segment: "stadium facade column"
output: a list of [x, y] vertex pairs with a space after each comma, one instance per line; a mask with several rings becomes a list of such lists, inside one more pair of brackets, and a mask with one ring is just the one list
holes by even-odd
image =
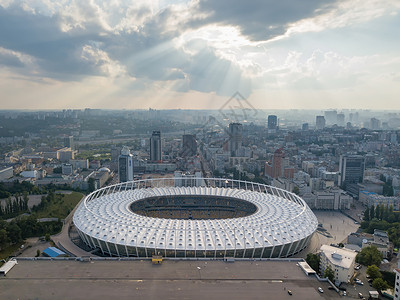
[[106, 246], [108, 250], [109, 255], [112, 256], [112, 253], [111, 252], [107, 241], [105, 241]]

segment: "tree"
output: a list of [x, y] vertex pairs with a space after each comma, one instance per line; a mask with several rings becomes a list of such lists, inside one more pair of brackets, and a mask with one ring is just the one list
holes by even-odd
[[382, 254], [379, 252], [376, 246], [370, 246], [362, 249], [360, 253], [357, 254], [356, 258], [356, 262], [360, 263], [366, 266], [374, 265], [379, 266], [383, 258]]
[[39, 257], [41, 253], [39, 249], [37, 249], [36, 256], [34, 257]]
[[381, 291], [389, 288], [389, 286], [386, 281], [385, 281], [381, 278], [376, 278], [374, 281], [373, 279], [372, 286], [380, 292]]
[[375, 209], [375, 219], [376, 217], [379, 221], [381, 214], [381, 206], [379, 205], [377, 205]]
[[4, 249], [4, 248], [8, 243], [8, 238], [7, 233], [5, 229], [0, 229], [0, 249]]
[[320, 260], [320, 259], [319, 255], [311, 253], [308, 253], [306, 257], [306, 261], [314, 271], [319, 272]]
[[382, 275], [379, 269], [376, 265], [371, 265], [370, 267], [369, 265], [366, 272], [373, 280], [377, 278], [382, 278]]
[[366, 208], [365, 212], [364, 210], [364, 215], [363, 220], [365, 221], [369, 221], [370, 219], [370, 215], [369, 217], [370, 212], [368, 208]]
[[330, 266], [328, 266], [325, 268], [324, 275], [325, 279], [327, 276], [328, 278], [331, 282], [333, 282], [335, 278], [335, 274], [333, 270]]
[[15, 244], [16, 243], [22, 240], [21, 231], [20, 227], [15, 223], [13, 222], [7, 226], [8, 237], [9, 236], [11, 243]]
[[372, 220], [375, 216], [375, 208], [373, 204], [370, 208], [369, 219]]

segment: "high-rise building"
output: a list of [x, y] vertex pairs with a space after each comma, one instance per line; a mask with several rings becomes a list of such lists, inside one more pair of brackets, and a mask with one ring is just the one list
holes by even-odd
[[358, 155], [340, 155], [339, 168], [338, 186], [346, 186], [349, 184], [355, 184], [360, 183], [364, 180], [365, 161], [365, 157]]
[[271, 177], [272, 178], [276, 178], [280, 177], [284, 175], [284, 170], [288, 165], [288, 161], [289, 160], [285, 159], [285, 155], [282, 149], [277, 149], [274, 153], [272, 160], [272, 163], [270, 164], [267, 163], [265, 166], [265, 174]]
[[153, 131], [152, 135], [150, 139], [150, 160], [153, 161], [161, 161], [162, 159], [162, 154], [161, 139], [161, 135], [160, 131]]
[[316, 116], [316, 128], [317, 130], [321, 130], [325, 128], [325, 117], [323, 116]]
[[133, 174], [133, 156], [130, 152], [129, 148], [128, 148], [124, 146], [121, 151], [121, 154], [118, 159], [118, 168], [119, 182], [124, 182], [131, 181], [134, 179]]
[[186, 157], [187, 156], [192, 156], [196, 155], [197, 151], [197, 146], [196, 135], [189, 134], [185, 134], [184, 136], [183, 134], [183, 143], [182, 156]]
[[325, 111], [325, 117], [326, 123], [330, 125], [337, 124], [337, 111], [335, 110], [328, 110], [330, 111]]
[[242, 124], [238, 123], [230, 123], [229, 126], [229, 151], [231, 154], [231, 156], [236, 156], [236, 153], [238, 149], [242, 146], [242, 139], [243, 129]]
[[64, 147], [68, 147], [69, 148], [74, 149], [74, 141], [73, 136], [65, 136], [64, 139]]
[[371, 126], [370, 126], [372, 130], [376, 130], [380, 129], [380, 120], [379, 120], [375, 118], [371, 118], [370, 123]]
[[276, 115], [269, 115], [268, 118], [268, 129], [271, 130], [276, 130], [278, 126], [278, 119]]
[[121, 153], [122, 148], [118, 146], [114, 145], [112, 145], [111, 148], [111, 159], [110, 168], [112, 171], [116, 171], [118, 168], [118, 159]]
[[337, 113], [337, 125], [340, 126], [344, 126], [345, 124], [345, 115], [343, 113], [339, 113], [338, 115]]
[[308, 131], [309, 129], [309, 124], [307, 123], [303, 123], [302, 126], [302, 131]]

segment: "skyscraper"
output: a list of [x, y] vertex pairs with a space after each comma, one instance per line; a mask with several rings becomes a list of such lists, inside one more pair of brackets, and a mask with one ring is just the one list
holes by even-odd
[[337, 125], [340, 126], [344, 126], [345, 124], [345, 115], [343, 113], [339, 113], [338, 115], [337, 113]]
[[272, 160], [271, 164], [266, 163], [265, 168], [265, 174], [271, 177], [272, 178], [276, 178], [280, 177], [284, 175], [285, 168], [288, 167], [288, 159], [285, 158], [285, 155], [282, 148], [275, 150]]
[[278, 119], [276, 115], [269, 115], [268, 118], [268, 129], [271, 130], [276, 130], [278, 125]]
[[184, 136], [183, 134], [183, 143], [182, 156], [186, 157], [187, 156], [192, 156], [196, 155], [197, 151], [197, 146], [196, 135], [189, 134], [185, 134]]
[[231, 156], [236, 156], [236, 152], [242, 145], [242, 139], [243, 129], [242, 124], [238, 123], [230, 123], [229, 126], [229, 151], [231, 154]]
[[161, 135], [160, 131], [153, 131], [152, 135], [150, 139], [150, 160], [153, 161], [161, 161], [162, 159], [161, 140]]
[[73, 149], [74, 147], [74, 141], [73, 136], [65, 136], [64, 139], [64, 147], [67, 147]]
[[324, 129], [325, 127], [325, 117], [323, 116], [316, 116], [316, 129], [319, 130]]
[[118, 168], [119, 182], [124, 182], [131, 181], [134, 179], [133, 174], [133, 156], [130, 152], [129, 148], [128, 148], [124, 146], [121, 151], [121, 154], [118, 159]]
[[328, 110], [330, 111], [325, 111], [325, 117], [326, 123], [330, 125], [337, 124], [337, 111], [335, 110]]
[[362, 182], [364, 178], [365, 160], [364, 156], [356, 155], [340, 155], [339, 170], [338, 185], [344, 187], [350, 184], [356, 184]]

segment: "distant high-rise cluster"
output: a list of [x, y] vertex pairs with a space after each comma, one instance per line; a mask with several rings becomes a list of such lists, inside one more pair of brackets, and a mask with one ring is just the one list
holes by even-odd
[[162, 159], [161, 135], [160, 131], [153, 131], [152, 135], [150, 139], [150, 160], [155, 162], [157, 161], [161, 161]]

